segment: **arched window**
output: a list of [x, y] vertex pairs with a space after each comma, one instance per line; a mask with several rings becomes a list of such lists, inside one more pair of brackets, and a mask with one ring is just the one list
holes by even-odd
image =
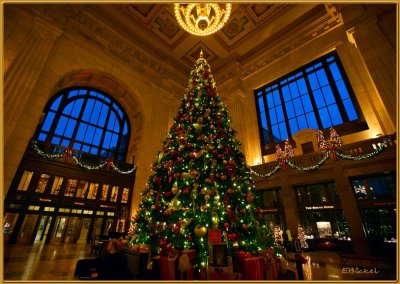
[[87, 153], [95, 156], [107, 158], [113, 158], [117, 161], [125, 161], [130, 131], [130, 126], [125, 112], [118, 103], [105, 94], [97, 90], [84, 87], [76, 87], [61, 91], [49, 102], [45, 110], [45, 116], [42, 123], [38, 128], [35, 136], [38, 141], [42, 141], [53, 145], [55, 150], [68, 148], [80, 153]]

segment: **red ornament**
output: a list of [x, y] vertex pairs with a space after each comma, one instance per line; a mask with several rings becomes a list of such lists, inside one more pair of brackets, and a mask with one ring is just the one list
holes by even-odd
[[224, 222], [224, 226], [227, 230], [228, 228], [229, 230], [230, 224], [226, 222], [225, 224]]
[[178, 157], [177, 159], [177, 163], [183, 163], [184, 159], [182, 157]]
[[228, 240], [232, 241], [236, 240], [236, 234], [233, 232], [232, 232], [227, 235], [228, 239]]
[[177, 179], [180, 177], [180, 173], [174, 173], [174, 178]]
[[166, 193], [165, 191], [165, 196], [168, 197], [172, 194], [170, 193], [172, 192], [168, 191]]

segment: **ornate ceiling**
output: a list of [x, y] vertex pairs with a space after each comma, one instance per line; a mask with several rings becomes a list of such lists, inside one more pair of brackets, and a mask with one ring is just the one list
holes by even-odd
[[144, 4], [111, 4], [89, 5], [85, 8], [90, 10], [103, 21], [113, 27], [132, 41], [160, 60], [174, 66], [183, 74], [187, 74], [192, 67], [202, 48], [205, 57], [213, 68], [214, 74], [231, 62], [237, 62], [244, 64], [272, 47], [271, 45], [284, 40], [288, 32], [295, 31], [300, 23], [310, 23], [328, 14], [324, 4], [311, 3], [307, 4], [275, 4], [271, 3], [245, 4], [233, 3], [232, 8], [232, 13], [228, 22], [224, 28], [211, 36], [202, 37], [191, 35], [184, 31], [178, 24], [174, 16], [173, 3], [161, 4]]

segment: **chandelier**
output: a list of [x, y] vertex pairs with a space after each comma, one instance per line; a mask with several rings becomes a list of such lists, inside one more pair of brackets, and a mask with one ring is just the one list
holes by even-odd
[[176, 3], [174, 6], [175, 17], [184, 30], [194, 35], [201, 36], [205, 36], [210, 35], [216, 32], [222, 28], [228, 20], [231, 13], [231, 3], [225, 3], [225, 9], [222, 9], [219, 4], [213, 3], [195, 3], [187, 4], [186, 7], [182, 4]]

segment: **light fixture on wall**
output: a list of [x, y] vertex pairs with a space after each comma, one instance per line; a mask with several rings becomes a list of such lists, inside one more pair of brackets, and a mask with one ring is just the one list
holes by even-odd
[[213, 3], [197, 3], [183, 4], [175, 3], [174, 6], [175, 17], [184, 30], [194, 35], [201, 36], [205, 36], [210, 35], [216, 32], [222, 28], [228, 20], [231, 13], [231, 3], [224, 3], [225, 8], [221, 8], [219, 4]]

